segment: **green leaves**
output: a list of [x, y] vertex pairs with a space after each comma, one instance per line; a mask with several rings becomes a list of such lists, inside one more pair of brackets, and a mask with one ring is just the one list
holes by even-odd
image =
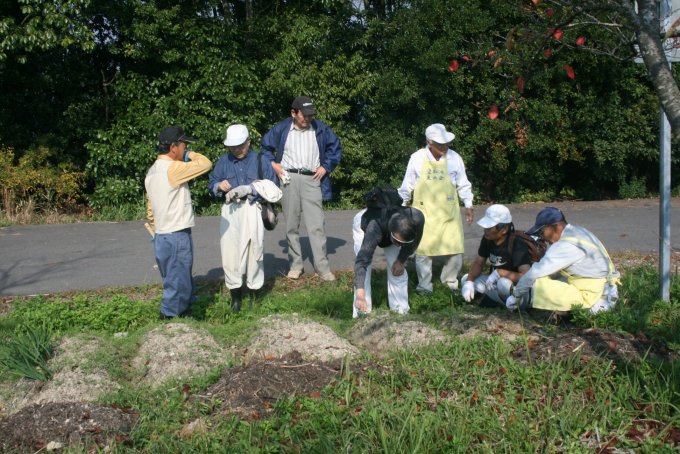
[[0, 369], [11, 376], [19, 378], [23, 377], [35, 380], [46, 381], [52, 377], [52, 372], [47, 365], [47, 361], [52, 353], [51, 331], [43, 325], [25, 325], [13, 335], [9, 336], [4, 347], [0, 352]]

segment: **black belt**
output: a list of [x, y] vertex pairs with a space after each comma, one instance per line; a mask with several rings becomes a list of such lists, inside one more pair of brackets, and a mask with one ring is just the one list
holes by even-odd
[[315, 175], [315, 172], [309, 170], [301, 169], [286, 169], [286, 171], [292, 173], [296, 173], [302, 175], [310, 176]]

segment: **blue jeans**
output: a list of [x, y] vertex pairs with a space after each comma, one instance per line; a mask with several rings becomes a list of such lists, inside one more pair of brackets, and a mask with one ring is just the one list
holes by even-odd
[[196, 298], [194, 294], [194, 284], [192, 275], [193, 257], [193, 246], [191, 228], [166, 234], [157, 234], [154, 239], [155, 257], [163, 282], [163, 292], [160, 311], [162, 316], [173, 317], [187, 314]]

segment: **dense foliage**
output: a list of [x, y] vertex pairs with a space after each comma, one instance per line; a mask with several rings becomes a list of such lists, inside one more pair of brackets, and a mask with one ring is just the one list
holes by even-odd
[[[427, 0], [385, 2], [338, 0], [266, 0], [195, 1], [14, 0], [0, 5], [0, 83], [4, 88], [0, 106], [0, 148], [15, 150], [15, 160], [42, 146], [52, 163], [70, 172], [86, 171], [86, 181], [82, 190], [93, 209], [143, 203], [143, 176], [154, 158], [157, 133], [165, 125], [179, 123], [199, 139], [195, 148], [215, 159], [226, 151], [221, 144], [226, 126], [234, 121], [248, 124], [256, 141], [278, 120], [288, 115], [290, 102], [295, 95], [308, 94], [316, 100], [320, 118], [334, 129], [344, 144], [344, 160], [333, 175], [337, 198], [344, 207], [358, 200], [359, 194], [378, 181], [399, 184], [410, 154], [424, 144], [423, 129], [432, 122], [442, 122], [457, 134], [453, 146], [463, 157], [478, 197], [482, 201], [521, 201], [575, 198], [637, 197], [658, 190], [658, 102], [644, 69], [628, 59], [615, 59], [561, 44], [576, 39], [607, 40], [595, 30], [566, 31], [560, 41], [548, 42], [554, 53], [522, 69], [522, 55], [507, 55], [512, 32], [524, 23], [531, 1]], [[195, 184], [196, 203], [203, 208], [209, 204], [205, 178]], [[576, 70], [574, 80], [564, 73], [565, 64]], [[487, 115], [492, 105], [500, 108], [497, 119]], [[520, 94], [517, 88], [518, 74], [526, 78]], [[15, 194], [26, 188], [13, 187]]]

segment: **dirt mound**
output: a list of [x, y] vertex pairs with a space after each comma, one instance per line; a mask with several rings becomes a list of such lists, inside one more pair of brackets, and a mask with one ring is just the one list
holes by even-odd
[[381, 355], [389, 351], [401, 349], [412, 349], [428, 344], [447, 341], [449, 337], [443, 332], [418, 321], [401, 321], [388, 313], [375, 316], [362, 320], [353, 327], [348, 334], [352, 342], [365, 348], [374, 354]]
[[499, 336], [508, 342], [512, 342], [516, 340], [521, 336], [525, 334], [533, 336], [529, 327], [532, 323], [528, 320], [519, 318], [517, 314], [513, 314], [506, 311], [491, 311], [474, 306], [467, 306], [466, 310], [451, 319], [443, 321], [442, 325], [457, 334], [460, 339], [471, 339], [477, 337], [487, 338], [493, 336]]
[[513, 356], [519, 361], [527, 361], [529, 354], [532, 361], [561, 360], [577, 354], [584, 358], [603, 357], [614, 360], [638, 361], [644, 358], [660, 360], [678, 360], [678, 354], [660, 343], [651, 341], [643, 335], [634, 336], [627, 333], [619, 333], [597, 329], [576, 329], [568, 331], [563, 331], [550, 335], [538, 336], [529, 340], [526, 344], [518, 345], [513, 352]]
[[114, 443], [125, 443], [129, 440], [127, 435], [132, 429], [138, 417], [136, 413], [123, 409], [83, 403], [56, 403], [55, 402], [28, 406], [10, 417], [0, 419], [0, 451], [5, 452], [11, 450], [25, 452], [56, 450], [66, 446], [93, 445], [103, 448]]
[[296, 316], [291, 319], [278, 316], [269, 316], [260, 320], [261, 329], [257, 336], [251, 340], [251, 345], [244, 354], [246, 362], [264, 358], [279, 357], [294, 351], [299, 352], [304, 358], [315, 359], [321, 361], [329, 361], [342, 358], [347, 355], [358, 355], [358, 350], [352, 344], [337, 334], [329, 327], [317, 322], [300, 320]]
[[304, 359], [300, 352], [294, 351], [280, 358], [256, 361], [242, 366], [225, 369], [220, 380], [201, 395], [200, 399], [209, 402], [220, 402], [220, 407], [215, 409], [218, 414], [229, 413], [235, 414], [244, 419], [260, 419], [263, 415], [270, 414], [277, 399], [288, 396], [305, 395], [319, 398], [321, 390], [339, 375], [340, 361], [333, 363], [315, 362]]
[[185, 324], [179, 323], [170, 323], [161, 326], [149, 332], [132, 363], [133, 367], [139, 371], [141, 377], [139, 381], [141, 385], [154, 387], [172, 379], [184, 379], [198, 376], [206, 373], [218, 366], [225, 363], [226, 355], [224, 351], [210, 335]]
[[34, 403], [65, 402], [90, 402], [107, 393], [115, 391], [121, 387], [110, 378], [109, 374], [103, 369], [90, 367], [90, 363], [99, 350], [103, 348], [102, 342], [98, 339], [90, 337], [65, 337], [55, 350], [55, 356], [48, 361], [48, 366], [54, 373], [52, 379], [45, 383], [28, 380], [22, 380], [9, 392], [0, 392], [0, 396], [7, 396], [7, 400], [0, 398], [0, 403], [5, 413], [10, 414]]

